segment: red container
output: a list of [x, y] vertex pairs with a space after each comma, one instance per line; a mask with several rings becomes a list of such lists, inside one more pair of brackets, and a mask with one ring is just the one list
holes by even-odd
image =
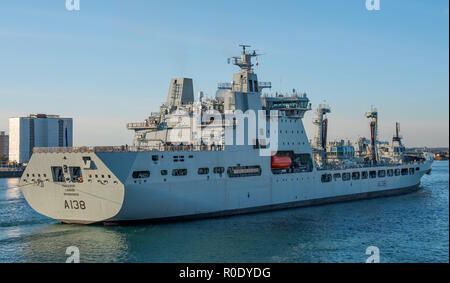
[[292, 162], [291, 158], [287, 156], [272, 156], [271, 159], [271, 168], [274, 169], [287, 169], [291, 166]]

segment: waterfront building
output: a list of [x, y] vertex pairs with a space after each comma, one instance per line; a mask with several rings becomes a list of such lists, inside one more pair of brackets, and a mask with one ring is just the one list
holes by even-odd
[[5, 134], [5, 131], [0, 131], [0, 159], [6, 159], [8, 158], [9, 150], [9, 136]]
[[34, 147], [71, 147], [73, 144], [73, 123], [72, 118], [62, 118], [58, 115], [32, 114], [25, 117], [15, 117], [9, 119], [9, 159], [14, 162], [21, 163], [27, 163], [31, 156]]

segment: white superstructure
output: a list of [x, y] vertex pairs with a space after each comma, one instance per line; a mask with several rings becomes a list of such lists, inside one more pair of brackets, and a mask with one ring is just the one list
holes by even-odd
[[[350, 143], [336, 143], [329, 147], [326, 142], [327, 121], [324, 116], [331, 108], [325, 105], [319, 106], [317, 123], [318, 129], [313, 149], [310, 144], [303, 125], [304, 113], [312, 109], [307, 95], [297, 93], [269, 96], [261, 94], [261, 90], [272, 85], [260, 82], [253, 69], [252, 58], [258, 56], [255, 52], [247, 52], [244, 45], [241, 56], [231, 58], [231, 62], [240, 68], [240, 73], [234, 74], [232, 83], [219, 84], [220, 91], [215, 99], [208, 99], [194, 102], [191, 78], [172, 79], [166, 104], [162, 105], [159, 113], [153, 113], [143, 122], [127, 124], [128, 129], [135, 131], [135, 144], [131, 146], [62, 148], [35, 148], [32, 158], [20, 181], [23, 193], [30, 206], [43, 215], [65, 222], [87, 224], [101, 222], [144, 221], [160, 221], [221, 216], [393, 195], [418, 190], [422, 176], [431, 170], [432, 156], [423, 154], [412, 159], [392, 159], [379, 157], [377, 152], [376, 123], [372, 121], [371, 145], [361, 141], [357, 153], [353, 151], [341, 153]], [[336, 148], [336, 152], [326, 152], [330, 148]]]

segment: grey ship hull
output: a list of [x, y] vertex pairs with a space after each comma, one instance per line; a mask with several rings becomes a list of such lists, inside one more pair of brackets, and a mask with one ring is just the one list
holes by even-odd
[[[184, 220], [232, 215], [330, 203], [393, 195], [415, 191], [419, 188], [421, 177], [431, 169], [432, 160], [419, 164], [400, 165], [366, 168], [354, 168], [330, 171], [315, 169], [311, 172], [287, 174], [273, 174], [270, 168], [270, 157], [261, 157], [256, 153], [242, 159], [243, 151], [169, 152], [87, 152], [48, 153], [35, 153], [21, 179], [22, 191], [30, 206], [38, 212], [48, 217], [67, 223], [89, 224], [103, 222], [154, 221]], [[414, 169], [414, 174], [344, 181], [340, 180], [323, 183], [320, 177], [324, 174], [394, 169]], [[56, 183], [51, 181], [51, 166], [78, 166], [83, 168], [83, 183]], [[230, 178], [226, 173], [216, 174], [211, 169], [218, 166], [234, 166], [238, 163], [249, 165], [259, 165], [261, 169], [261, 176]], [[133, 179], [133, 172], [148, 168], [151, 173], [149, 179]], [[177, 168], [186, 168], [188, 173], [184, 176], [172, 176], [170, 172]], [[87, 169], [82, 160], [88, 156], [95, 165], [95, 169]], [[196, 171], [201, 167], [211, 168], [210, 174], [198, 175]], [[175, 156], [184, 156], [184, 162], [173, 162]], [[170, 174], [164, 176], [159, 173], [162, 169], [167, 170]], [[154, 155], [160, 155], [159, 161], [151, 161]]]
[[318, 199], [304, 200], [278, 204], [268, 205], [257, 207], [253, 207], [207, 213], [172, 217], [135, 220], [126, 220], [104, 221], [104, 224], [130, 225], [144, 223], [148, 224], [153, 223], [180, 222], [178, 221], [190, 221], [211, 218], [216, 218], [233, 216], [245, 214], [250, 214], [297, 208], [323, 205], [336, 203], [378, 198], [385, 197], [396, 196], [415, 192], [421, 189], [420, 184], [403, 188], [378, 191], [333, 197], [329, 197]]

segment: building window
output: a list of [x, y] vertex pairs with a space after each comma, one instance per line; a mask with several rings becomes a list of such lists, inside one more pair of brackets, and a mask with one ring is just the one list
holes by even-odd
[[64, 121], [62, 120], [58, 120], [58, 145], [59, 147], [63, 147], [64, 145]]
[[150, 171], [135, 171], [132, 173], [132, 177], [135, 179], [149, 178], [150, 176]]
[[187, 174], [187, 169], [173, 169], [172, 172], [172, 176], [186, 176]]

